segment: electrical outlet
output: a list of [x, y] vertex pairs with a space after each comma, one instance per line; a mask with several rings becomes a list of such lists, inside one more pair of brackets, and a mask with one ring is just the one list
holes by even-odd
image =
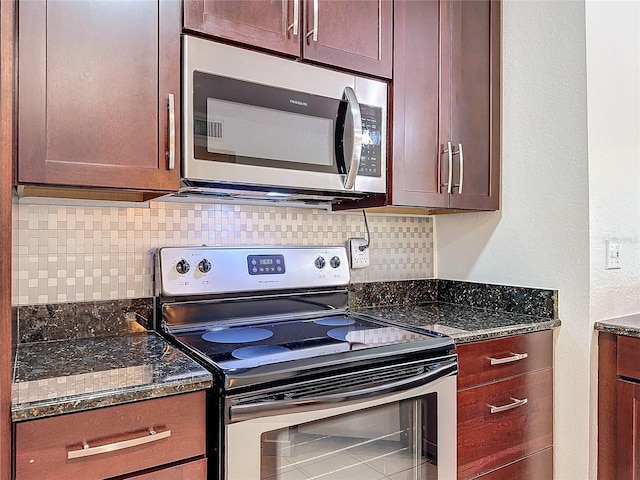
[[350, 269], [356, 269], [365, 268], [369, 266], [369, 248], [365, 239], [361, 238], [352, 238], [348, 240], [349, 244], [350, 260]]
[[607, 250], [606, 265], [606, 269], [621, 269], [621, 243], [615, 241], [607, 240]]

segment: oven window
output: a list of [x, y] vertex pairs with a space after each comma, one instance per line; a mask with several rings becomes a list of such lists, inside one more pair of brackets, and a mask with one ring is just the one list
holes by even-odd
[[405, 400], [326, 419], [263, 433], [261, 440], [261, 480], [295, 480], [312, 479], [335, 480], [363, 480], [384, 479], [403, 480], [438, 479], [437, 422], [437, 396], [433, 393], [417, 399]]

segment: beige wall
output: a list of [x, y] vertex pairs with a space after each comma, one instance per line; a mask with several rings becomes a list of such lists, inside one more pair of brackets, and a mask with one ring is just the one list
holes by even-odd
[[[13, 305], [134, 298], [152, 296], [152, 252], [156, 247], [174, 245], [344, 245], [348, 238], [354, 236], [365, 237], [362, 213], [331, 213], [321, 209], [152, 201], [142, 206], [75, 202], [72, 206], [53, 200], [46, 204], [30, 204], [28, 200], [14, 201], [13, 214]], [[370, 252], [371, 267], [352, 272], [352, 282], [363, 282], [433, 278], [433, 220], [429, 217], [407, 217], [368, 215], [372, 244]]]

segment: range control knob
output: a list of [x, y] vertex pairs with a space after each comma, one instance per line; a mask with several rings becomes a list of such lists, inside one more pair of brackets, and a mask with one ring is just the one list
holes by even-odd
[[204, 273], [208, 273], [212, 269], [212, 265], [210, 261], [208, 259], [204, 258], [198, 264], [198, 268], [200, 272]]
[[341, 262], [339, 257], [335, 256], [330, 259], [330, 264], [332, 268], [337, 268], [340, 266]]
[[189, 264], [185, 259], [182, 259], [177, 262], [176, 267], [175, 267], [177, 272], [182, 275], [187, 273], [190, 269], [190, 265]]
[[320, 269], [324, 268], [326, 263], [325, 259], [321, 256], [320, 256], [315, 259], [315, 264], [316, 268]]

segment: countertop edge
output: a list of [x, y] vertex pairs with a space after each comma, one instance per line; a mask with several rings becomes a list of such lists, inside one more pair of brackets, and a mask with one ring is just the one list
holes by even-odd
[[553, 329], [561, 326], [561, 321], [557, 319], [549, 319], [549, 320], [525, 324], [521, 324], [484, 330], [471, 331], [467, 332], [450, 334], [456, 345], [478, 341], [494, 339], [523, 334], [545, 330]]
[[617, 319], [611, 319], [594, 322], [594, 330], [599, 332], [634, 337], [640, 337], [640, 315], [631, 315], [629, 316], [621, 317]]
[[113, 406], [165, 397], [204, 390], [212, 386], [213, 380], [211, 375], [207, 374], [197, 378], [156, 385], [146, 388], [137, 387], [118, 392], [108, 391], [101, 395], [91, 394], [84, 397], [69, 397], [65, 399], [56, 398], [50, 401], [42, 401], [23, 404], [13, 405], [11, 414], [13, 423], [91, 410], [103, 407]]

